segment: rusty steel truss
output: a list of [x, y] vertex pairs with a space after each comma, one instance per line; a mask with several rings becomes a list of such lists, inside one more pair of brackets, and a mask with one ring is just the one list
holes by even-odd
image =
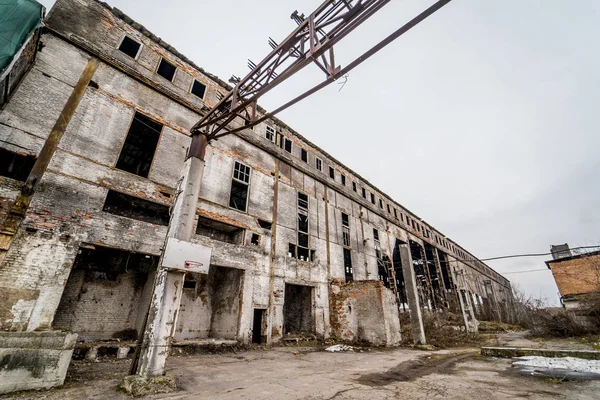
[[[269, 37], [269, 43], [272, 48], [272, 52], [260, 62], [256, 64], [249, 60], [248, 65], [251, 71], [243, 78], [232, 76], [230, 81], [235, 87], [217, 103], [191, 130], [191, 134], [205, 136], [208, 141], [252, 127], [275, 115], [330, 84], [341, 77], [451, 1], [452, 0], [439, 0], [420, 14], [343, 68], [335, 63], [334, 46], [384, 6], [392, 0], [327, 0], [307, 17], [295, 11], [290, 17], [299, 25], [285, 40], [278, 44]], [[325, 80], [276, 109], [261, 116], [258, 112], [258, 99], [309, 64], [314, 64], [325, 73]], [[240, 123], [236, 128], [229, 125], [235, 120]]]

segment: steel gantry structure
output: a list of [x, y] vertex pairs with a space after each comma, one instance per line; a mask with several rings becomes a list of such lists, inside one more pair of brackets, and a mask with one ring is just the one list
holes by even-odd
[[[193, 135], [199, 134], [206, 135], [208, 141], [252, 127], [275, 115], [330, 84], [347, 73], [451, 1], [447, 0], [438, 1], [343, 68], [335, 63], [334, 46], [392, 0], [327, 0], [307, 17], [295, 11], [290, 17], [299, 25], [292, 33], [279, 44], [269, 37], [272, 50], [259, 64], [248, 60], [248, 65], [251, 71], [243, 78], [232, 76], [230, 82], [235, 86], [190, 130]], [[260, 116], [257, 111], [259, 98], [310, 64], [314, 64], [325, 73], [325, 80], [272, 111]], [[227, 127], [238, 117], [242, 126]]]
[[[177, 187], [165, 242], [166, 247], [170, 239], [190, 243], [193, 232], [204, 165], [204, 157], [207, 144], [211, 141], [253, 127], [325, 87], [346, 74], [452, 0], [439, 0], [343, 68], [335, 63], [334, 46], [392, 0], [325, 0], [314, 12], [307, 16], [294, 12], [291, 17], [299, 26], [280, 44], [269, 38], [272, 51], [259, 63], [249, 62], [250, 72], [243, 78], [232, 76], [231, 82], [235, 86], [191, 128], [192, 140]], [[143, 378], [163, 375], [166, 361], [181, 299], [185, 272], [170, 269], [164, 264], [164, 249], [154, 281], [152, 297], [144, 326], [144, 332], [131, 368], [131, 373]], [[258, 100], [265, 94], [310, 64], [314, 64], [325, 73], [325, 80], [270, 112], [259, 115]], [[269, 306], [270, 312], [273, 302], [272, 292]], [[415, 310], [420, 310], [417, 302]], [[413, 307], [409, 298], [409, 307]]]

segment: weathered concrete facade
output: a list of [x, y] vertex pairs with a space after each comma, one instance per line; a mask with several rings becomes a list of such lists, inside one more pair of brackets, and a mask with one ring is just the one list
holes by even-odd
[[[91, 341], [139, 337], [150, 300], [156, 261], [164, 246], [168, 213], [190, 141], [189, 128], [229, 89], [225, 83], [202, 70], [122, 13], [94, 0], [59, 0], [49, 13], [34, 66], [0, 114], [0, 147], [8, 152], [38, 156], [56, 122], [63, 117], [65, 103], [93, 59], [99, 61], [40, 182], [17, 232], [4, 234], [0, 258], [0, 328], [11, 331], [69, 329], [80, 334], [79, 340]], [[213, 248], [210, 274], [186, 277], [181, 307], [174, 334], [175, 339], [228, 338], [247, 343], [257, 337], [272, 342], [302, 330], [324, 338], [331, 335], [329, 280], [384, 281], [386, 287], [398, 287], [399, 308], [407, 308], [398, 244], [408, 244], [422, 307], [458, 309], [457, 291], [476, 309], [509, 301], [511, 295], [508, 281], [429, 225], [280, 121], [274, 120], [248, 131], [212, 142], [207, 150], [197, 213], [198, 225], [192, 241]], [[12, 174], [0, 178], [0, 225], [6, 220], [24, 184]], [[142, 152], [152, 136], [156, 142], [149, 161], [137, 159], [131, 147]], [[134, 131], [143, 133], [145, 141], [132, 144]], [[381, 304], [392, 306], [386, 293]]]

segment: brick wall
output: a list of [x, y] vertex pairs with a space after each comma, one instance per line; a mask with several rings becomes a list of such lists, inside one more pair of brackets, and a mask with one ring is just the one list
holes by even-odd
[[589, 255], [577, 256], [567, 259], [560, 259], [547, 262], [551, 270], [561, 295], [564, 296], [587, 293], [600, 290], [600, 254], [595, 255]]

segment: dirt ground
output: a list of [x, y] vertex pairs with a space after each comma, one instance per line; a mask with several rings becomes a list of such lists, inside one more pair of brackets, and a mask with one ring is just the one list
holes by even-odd
[[[560, 379], [551, 379], [525, 374], [512, 367], [510, 360], [481, 357], [477, 348], [433, 351], [424, 351], [401, 348], [390, 350], [373, 349], [356, 352], [330, 353], [307, 347], [280, 347], [269, 350], [252, 350], [233, 353], [174, 356], [169, 359], [168, 373], [177, 377], [180, 392], [149, 397], [153, 399], [394, 399], [399, 398], [422, 399], [440, 398], [449, 399], [549, 399], [597, 399], [600, 392], [600, 381], [569, 381], [557, 383]], [[45, 399], [49, 400], [90, 399], [125, 399], [130, 398], [117, 390], [120, 380], [127, 373], [129, 360], [97, 362], [73, 361], [64, 387], [46, 391], [30, 392], [1, 396], [0, 399]], [[523, 339], [520, 335], [509, 337], [500, 340], [506, 344]]]

